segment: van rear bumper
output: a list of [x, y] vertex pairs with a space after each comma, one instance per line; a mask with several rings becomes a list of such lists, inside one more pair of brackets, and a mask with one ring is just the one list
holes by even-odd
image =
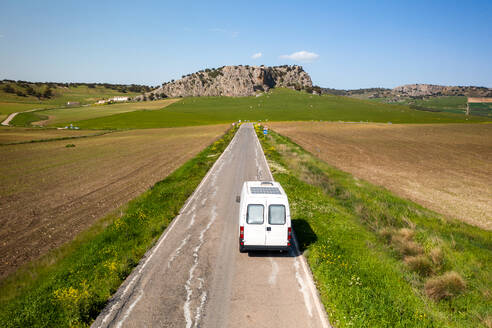
[[246, 251], [265, 250], [279, 250], [286, 251], [290, 250], [291, 246], [283, 245], [243, 245], [242, 248]]

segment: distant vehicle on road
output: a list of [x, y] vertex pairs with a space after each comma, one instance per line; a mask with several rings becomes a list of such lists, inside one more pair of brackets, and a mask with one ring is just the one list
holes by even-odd
[[278, 182], [266, 181], [246, 181], [243, 185], [241, 195], [237, 197], [237, 201], [240, 202], [239, 219], [239, 248], [240, 252], [252, 250], [278, 250], [282, 251], [287, 250], [291, 247], [292, 233], [290, 212], [288, 200], [286, 193]]

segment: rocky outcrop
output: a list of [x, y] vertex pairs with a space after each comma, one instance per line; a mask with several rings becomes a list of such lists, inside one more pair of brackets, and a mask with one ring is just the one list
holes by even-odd
[[392, 90], [392, 94], [396, 96], [403, 97], [416, 97], [439, 96], [460, 96], [483, 97], [492, 97], [492, 89], [483, 87], [469, 86], [446, 86], [427, 84], [410, 84], [397, 87]]
[[165, 96], [170, 97], [207, 96], [233, 96], [233, 97], [254, 95], [258, 91], [267, 91], [271, 88], [280, 87], [286, 87], [298, 89], [304, 89], [312, 86], [312, 82], [310, 76], [305, 72], [301, 66], [294, 65], [292, 66], [287, 65], [271, 67], [261, 66], [240, 66], [225, 66], [215, 69], [207, 69], [184, 76], [179, 80], [165, 83], [160, 87], [151, 92], [154, 96], [159, 97]]

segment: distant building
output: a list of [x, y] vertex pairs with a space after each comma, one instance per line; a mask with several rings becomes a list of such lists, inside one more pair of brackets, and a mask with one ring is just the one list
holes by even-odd
[[117, 96], [112, 98], [100, 100], [96, 103], [98, 104], [102, 104], [114, 102], [124, 102], [129, 100], [130, 99], [129, 97], [121, 96]]
[[122, 96], [118, 96], [116, 97], [114, 97], [108, 100], [118, 102], [128, 101], [129, 97]]

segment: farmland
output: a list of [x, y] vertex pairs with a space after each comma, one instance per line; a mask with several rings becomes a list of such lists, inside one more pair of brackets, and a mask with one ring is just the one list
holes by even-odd
[[272, 132], [266, 136], [258, 133], [276, 181], [280, 182], [289, 196], [292, 220], [295, 232], [313, 273], [320, 296], [332, 323], [338, 327], [489, 327], [492, 319], [490, 291], [492, 287], [491, 249], [492, 232], [475, 227], [457, 220], [448, 219], [413, 202], [401, 198], [384, 188], [376, 186], [330, 165], [314, 156], [282, 135]]
[[[86, 85], [81, 85], [65, 87], [52, 87], [52, 96], [49, 98], [38, 98], [34, 96], [27, 95], [19, 96], [14, 93], [8, 93], [3, 90], [5, 86], [10, 85], [14, 91], [18, 91], [25, 92], [25, 89], [20, 87], [17, 83], [8, 83], [4, 82], [0, 84], [0, 120], [2, 120], [9, 114], [15, 112], [22, 112], [28, 110], [34, 109], [53, 108], [65, 106], [68, 101], [78, 102], [81, 104], [89, 104], [94, 103], [98, 100], [122, 95], [127, 96], [133, 96], [138, 93], [131, 92], [123, 93], [116, 90], [110, 89], [100, 85], [90, 88]], [[29, 84], [35, 92], [43, 93], [47, 88], [46, 84], [37, 85], [33, 84]]]
[[479, 125], [413, 125], [349, 124], [298, 122], [296, 123], [271, 123], [271, 127], [330, 164], [353, 175], [389, 189], [399, 195], [412, 200], [438, 212], [488, 230], [492, 230], [492, 191], [490, 187], [492, 183], [492, 128], [491, 124]]
[[[465, 113], [467, 106], [467, 96], [436, 96], [421, 99], [403, 98], [397, 103], [405, 106], [409, 106], [414, 109], [423, 111], [444, 112], [459, 114]], [[492, 117], [492, 105], [489, 103], [470, 103], [470, 114], [473, 116], [477, 116]], [[387, 102], [389, 98], [374, 98], [369, 101], [382, 103]]]
[[27, 128], [0, 127], [0, 145], [33, 142], [38, 142], [56, 139], [68, 139], [84, 137], [97, 135], [105, 132], [106, 131], [90, 130], [68, 130], [49, 129]]
[[[166, 176], [217, 138], [226, 131], [227, 125], [195, 127], [172, 129], [154, 129], [119, 132], [84, 138], [12, 145], [7, 145], [0, 147], [2, 162], [0, 169], [0, 201], [2, 208], [0, 253], [2, 260], [0, 264], [0, 277], [4, 277], [22, 264], [30, 261], [70, 240], [93, 224], [96, 220], [126, 203]], [[44, 134], [27, 137], [12, 136], [11, 132], [8, 140], [24, 140], [28, 138], [46, 138]], [[23, 134], [30, 134], [25, 129]]]
[[76, 122], [79, 127], [91, 129], [119, 129], [168, 127], [225, 123], [239, 120], [274, 121], [314, 120], [343, 121], [359, 121], [405, 123], [440, 123], [463, 122], [484, 122], [487, 118], [475, 117], [466, 118], [464, 115], [447, 113], [436, 113], [413, 110], [406, 106], [383, 104], [369, 101], [329, 95], [318, 96], [281, 88], [272, 90], [257, 97], [211, 97], [185, 98], [181, 101], [168, 106], [165, 110], [131, 112]]
[[[141, 102], [119, 103], [108, 105], [98, 105], [70, 108], [61, 108], [38, 111], [35, 114], [48, 117], [46, 120], [34, 122], [33, 125], [40, 126], [62, 126], [68, 123], [118, 114], [140, 110], [152, 110], [161, 109], [181, 99], [165, 99], [149, 102]], [[27, 115], [30, 113], [23, 113], [25, 114], [20, 114], [14, 119], [13, 124], [16, 125], [16, 119], [22, 119], [22, 115]]]

